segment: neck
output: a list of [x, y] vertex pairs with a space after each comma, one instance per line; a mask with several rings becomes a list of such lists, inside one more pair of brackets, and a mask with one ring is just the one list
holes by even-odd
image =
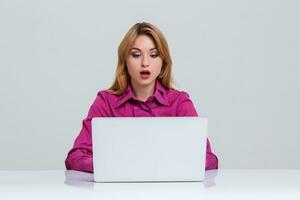
[[155, 82], [152, 83], [148, 85], [139, 85], [131, 81], [131, 85], [133, 90], [134, 96], [138, 99], [145, 102], [149, 97], [153, 95], [155, 87]]

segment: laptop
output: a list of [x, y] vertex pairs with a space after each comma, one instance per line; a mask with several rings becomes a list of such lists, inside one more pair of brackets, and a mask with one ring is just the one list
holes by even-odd
[[207, 126], [207, 118], [193, 117], [108, 117], [98, 118], [92, 118], [93, 165], [94, 171], [94, 182], [161, 182], [165, 181], [169, 182], [174, 181], [203, 181], [205, 172], [206, 150]]

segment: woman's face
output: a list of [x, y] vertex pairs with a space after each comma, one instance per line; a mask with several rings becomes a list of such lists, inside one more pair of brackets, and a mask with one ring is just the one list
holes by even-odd
[[126, 59], [126, 62], [129, 74], [130, 75], [132, 84], [139, 87], [148, 86], [152, 84], [154, 85], [156, 79], [160, 74], [163, 62], [155, 45], [151, 38], [145, 35], [139, 35], [136, 39], [132, 46]]

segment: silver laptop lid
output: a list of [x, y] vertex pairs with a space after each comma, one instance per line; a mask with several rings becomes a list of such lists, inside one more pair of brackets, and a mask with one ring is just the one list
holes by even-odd
[[206, 155], [207, 118], [191, 117], [106, 117], [102, 118], [92, 118], [92, 125], [94, 181], [98, 182], [109, 182], [154, 181], [201, 181], [204, 179]]

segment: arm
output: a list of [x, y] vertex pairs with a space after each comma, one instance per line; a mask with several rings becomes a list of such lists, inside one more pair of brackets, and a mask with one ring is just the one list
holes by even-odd
[[[177, 116], [198, 116], [198, 115], [192, 102], [189, 96], [186, 92], [181, 92], [181, 94], [179, 96], [179, 102], [177, 110]], [[218, 169], [218, 159], [216, 155], [212, 152], [209, 140], [207, 139], [206, 158], [206, 164], [205, 169], [207, 170], [214, 169]]]
[[93, 117], [104, 117], [109, 116], [108, 110], [103, 96], [100, 91], [90, 108], [87, 117], [83, 120], [82, 124], [82, 128], [74, 143], [73, 147], [69, 152], [66, 159], [65, 158], [65, 163], [66, 169], [71, 170], [75, 170], [88, 172], [92, 173], [93, 171], [93, 155], [92, 148], [91, 121]]

